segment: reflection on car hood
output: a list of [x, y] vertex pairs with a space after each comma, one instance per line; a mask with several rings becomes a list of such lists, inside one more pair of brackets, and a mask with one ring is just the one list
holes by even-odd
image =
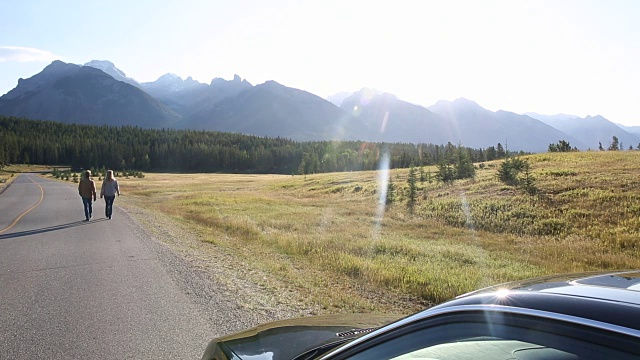
[[402, 315], [354, 314], [338, 314], [340, 315], [320, 316], [294, 319], [272, 322], [235, 334], [216, 339], [210, 342], [202, 359], [245, 359], [257, 360], [266, 359], [270, 360], [287, 359], [292, 359], [311, 350], [331, 344], [335, 346], [368, 333], [368, 329], [380, 327], [399, 319]]

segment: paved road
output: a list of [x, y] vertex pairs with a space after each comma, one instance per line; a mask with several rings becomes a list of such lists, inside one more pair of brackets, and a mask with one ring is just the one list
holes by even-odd
[[0, 359], [143, 359], [198, 359], [215, 330], [200, 308], [184, 290], [145, 242], [137, 225], [116, 206], [112, 221], [104, 218], [104, 202], [99, 199], [94, 205], [94, 219], [84, 223], [82, 203], [74, 186], [45, 179], [33, 174], [21, 174], [0, 196]]

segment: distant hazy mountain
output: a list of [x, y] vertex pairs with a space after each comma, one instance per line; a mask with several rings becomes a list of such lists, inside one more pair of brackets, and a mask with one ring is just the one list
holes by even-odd
[[0, 98], [0, 114], [27, 118], [84, 124], [130, 125], [148, 128], [171, 127], [209, 130], [288, 138], [299, 141], [314, 140], [351, 140], [445, 144], [449, 142], [475, 148], [484, 148], [500, 144], [514, 151], [545, 152], [550, 144], [563, 140], [580, 149], [597, 149], [599, 141], [607, 148], [613, 136], [617, 136], [626, 149], [630, 145], [637, 147], [640, 141], [640, 127], [620, 127], [599, 116], [582, 119], [572, 115], [560, 114], [550, 116], [532, 113], [521, 115], [506, 111], [492, 112], [469, 100], [441, 101], [427, 108], [400, 100], [393, 95], [367, 89], [352, 93], [340, 93], [330, 97], [331, 102], [305, 91], [284, 86], [273, 81], [254, 86], [236, 74], [232, 80], [216, 78], [209, 84], [201, 83], [189, 77], [184, 80], [177, 75], [167, 74], [152, 82], [140, 84], [129, 78], [111, 62], [94, 60], [83, 66], [55, 61], [39, 73], [27, 79], [18, 79], [18, 86]]
[[178, 115], [138, 88], [127, 83], [118, 81], [101, 70], [92, 67], [69, 64], [59, 61], [54, 61], [41, 72], [28, 79], [19, 81], [18, 86], [0, 98], [0, 115], [25, 117], [32, 119], [51, 120], [69, 123], [100, 125], [104, 124], [115, 125], [132, 125], [151, 128], [169, 126], [178, 121]]
[[[590, 149], [598, 149], [600, 143], [606, 149], [611, 144], [613, 136], [616, 136], [623, 145], [626, 150], [630, 144], [635, 148], [640, 141], [640, 136], [626, 131], [621, 127], [601, 116], [588, 116], [585, 118], [565, 118], [553, 116], [544, 116], [538, 115], [542, 121], [580, 140], [581, 144], [578, 148], [583, 150]], [[573, 145], [571, 140], [569, 144]]]
[[253, 86], [246, 80], [241, 79], [239, 75], [234, 75], [234, 79], [228, 81], [221, 78], [214, 78], [208, 87], [197, 92], [185, 92], [181, 94], [176, 94], [174, 100], [185, 105], [187, 110], [182, 113], [187, 116], [197, 113], [210, 111], [218, 102], [228, 98], [231, 98]]
[[427, 108], [447, 120], [452, 131], [457, 135], [464, 146], [476, 148], [480, 147], [485, 148], [500, 143], [512, 150], [522, 150], [530, 152], [543, 152], [547, 150], [549, 144], [564, 140], [568, 141], [574, 146], [584, 146], [580, 141], [565, 133], [542, 122], [525, 115], [521, 115], [505, 111], [492, 112], [467, 99], [460, 98], [452, 102], [442, 100]]
[[315, 140], [344, 139], [346, 133], [349, 138], [353, 138], [362, 124], [329, 102], [308, 92], [284, 86], [274, 81], [269, 81], [265, 83], [254, 86], [198, 112], [182, 123], [182, 127], [189, 128], [241, 133], [262, 136], [291, 138], [297, 140]]
[[618, 126], [629, 133], [634, 134], [640, 135], [640, 126], [627, 126], [620, 124], [615, 124]]
[[393, 94], [377, 94], [369, 89], [363, 89], [344, 99], [341, 106], [343, 110], [364, 123], [365, 127], [359, 131], [359, 139], [369, 141], [402, 142], [445, 143], [449, 141], [456, 142], [457, 138], [444, 119], [423, 107], [411, 104], [398, 99]]
[[189, 77], [185, 80], [174, 74], [169, 73], [162, 76], [153, 82], [142, 83], [141, 86], [147, 93], [160, 101], [170, 108], [178, 113], [183, 114], [188, 111], [189, 106], [198, 98], [200, 93], [204, 92], [208, 89], [208, 85], [199, 82]]
[[577, 115], [563, 114], [562, 113], [553, 115], [547, 115], [532, 112], [528, 112], [523, 114], [526, 115], [535, 119], [540, 120], [552, 126], [554, 126], [550, 124], [556, 121], [561, 122], [572, 119], [579, 118]]
[[185, 80], [174, 74], [169, 73], [164, 75], [163, 75], [154, 82], [141, 83], [142, 88], [149, 94], [159, 99], [162, 99], [187, 90], [191, 90], [195, 88], [203, 88], [208, 85], [199, 82], [189, 77]]
[[115, 80], [122, 81], [137, 87], [141, 87], [141, 85], [135, 80], [126, 76], [124, 72], [117, 68], [112, 62], [104, 60], [93, 60], [83, 65], [85, 66], [89, 66], [94, 68], [99, 69], [113, 77]]
[[189, 116], [212, 106], [217, 102], [227, 97], [236, 95], [238, 93], [253, 86], [248, 82], [235, 75], [233, 80], [229, 81], [220, 78], [216, 78], [212, 80], [211, 84], [203, 84], [189, 77], [185, 81], [175, 74], [165, 74], [156, 81], [142, 84], [143, 89], [172, 109], [184, 116]]
[[326, 100], [327, 100], [335, 105], [339, 107], [341, 106], [343, 101], [354, 94], [353, 92], [341, 92], [328, 96]]

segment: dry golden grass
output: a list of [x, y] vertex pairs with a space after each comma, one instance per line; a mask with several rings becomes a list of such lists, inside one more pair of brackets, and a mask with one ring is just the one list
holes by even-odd
[[[387, 294], [389, 299], [411, 297], [417, 306], [439, 302], [482, 286], [546, 274], [603, 269], [640, 268], [640, 152], [582, 152], [559, 154], [543, 154], [528, 156], [539, 193], [533, 197], [499, 182], [495, 174], [500, 162], [488, 163], [478, 170], [476, 179], [457, 181], [451, 185], [434, 182], [419, 182], [419, 200], [411, 213], [406, 206], [408, 169], [392, 170], [390, 177], [398, 189], [398, 199], [388, 207], [380, 205], [379, 172], [332, 173], [303, 176], [199, 174], [147, 174], [144, 179], [120, 179], [124, 193], [142, 206], [154, 208], [188, 224], [216, 251], [223, 251], [292, 285], [329, 311], [372, 311], [385, 309], [372, 304], [366, 293]], [[425, 172], [436, 173], [436, 168], [424, 168]]]
[[[123, 188], [146, 206], [154, 207], [198, 228], [206, 240], [252, 264], [294, 284], [328, 308], [362, 309], [363, 304], [350, 291], [355, 287], [413, 296], [426, 303], [439, 302], [481, 286], [534, 276], [560, 272], [639, 267], [640, 231], [640, 152], [585, 152], [564, 154], [544, 154], [528, 156], [540, 194], [532, 197], [496, 181], [497, 162], [479, 169], [474, 180], [457, 181], [452, 185], [424, 182], [418, 184], [421, 196], [412, 215], [406, 207], [407, 169], [393, 170], [390, 177], [399, 189], [399, 197], [393, 205], [383, 207], [379, 204], [379, 172], [332, 173], [303, 176], [196, 174], [147, 174], [144, 179], [123, 180]], [[329, 279], [338, 279], [343, 286], [327, 291]]]
[[33, 172], [45, 172], [50, 171], [54, 168], [50, 166], [40, 165], [17, 164], [7, 165], [9, 166], [4, 167], [4, 172], [12, 173]]
[[0, 192], [12, 182], [16, 179], [16, 174], [24, 172], [47, 172], [52, 170], [52, 167], [47, 166], [35, 165], [16, 164], [3, 167], [0, 171]]

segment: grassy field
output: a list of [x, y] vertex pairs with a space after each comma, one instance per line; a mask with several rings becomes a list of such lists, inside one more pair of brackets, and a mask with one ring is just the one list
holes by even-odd
[[36, 165], [31, 165], [18, 164], [14, 165], [11, 165], [4, 167], [0, 170], [0, 192], [6, 187], [14, 180], [17, 173], [26, 172], [47, 172], [52, 170], [52, 167]]
[[[551, 273], [640, 267], [640, 152], [580, 152], [528, 156], [539, 193], [533, 196], [499, 182], [495, 174], [500, 162], [482, 164], [474, 180], [463, 180], [447, 185], [434, 181], [419, 182], [419, 199], [412, 213], [406, 207], [407, 169], [392, 170], [390, 178], [399, 190], [394, 204], [384, 206], [379, 202], [381, 172], [355, 172], [296, 176], [197, 174], [147, 174], [144, 179], [121, 179], [124, 191], [142, 205], [157, 209], [188, 224], [217, 249], [237, 255], [239, 259], [293, 284], [328, 309], [370, 310], [366, 302], [354, 295], [354, 287], [388, 292], [390, 296], [412, 296], [420, 305], [436, 303], [485, 285]], [[424, 172], [434, 174], [436, 168], [425, 168]]]
[[[538, 193], [534, 196], [499, 182], [496, 175], [500, 162], [479, 164], [475, 178], [443, 184], [434, 180], [418, 182], [418, 198], [412, 212], [407, 207], [408, 169], [391, 170], [390, 177], [397, 189], [397, 199], [391, 204], [384, 206], [380, 200], [380, 171], [321, 174], [302, 176], [205, 174], [146, 174], [145, 178], [118, 178], [127, 201], [162, 212], [192, 228], [211, 251], [222, 251], [235, 257], [241, 262], [290, 284], [328, 312], [345, 311], [387, 311], [379, 296], [374, 299], [367, 297], [367, 293], [383, 294], [382, 299], [410, 299], [417, 309], [487, 285], [546, 274], [607, 269], [640, 268], [640, 152], [582, 152], [531, 155], [527, 157]], [[436, 173], [435, 167], [422, 169], [429, 179]]]

